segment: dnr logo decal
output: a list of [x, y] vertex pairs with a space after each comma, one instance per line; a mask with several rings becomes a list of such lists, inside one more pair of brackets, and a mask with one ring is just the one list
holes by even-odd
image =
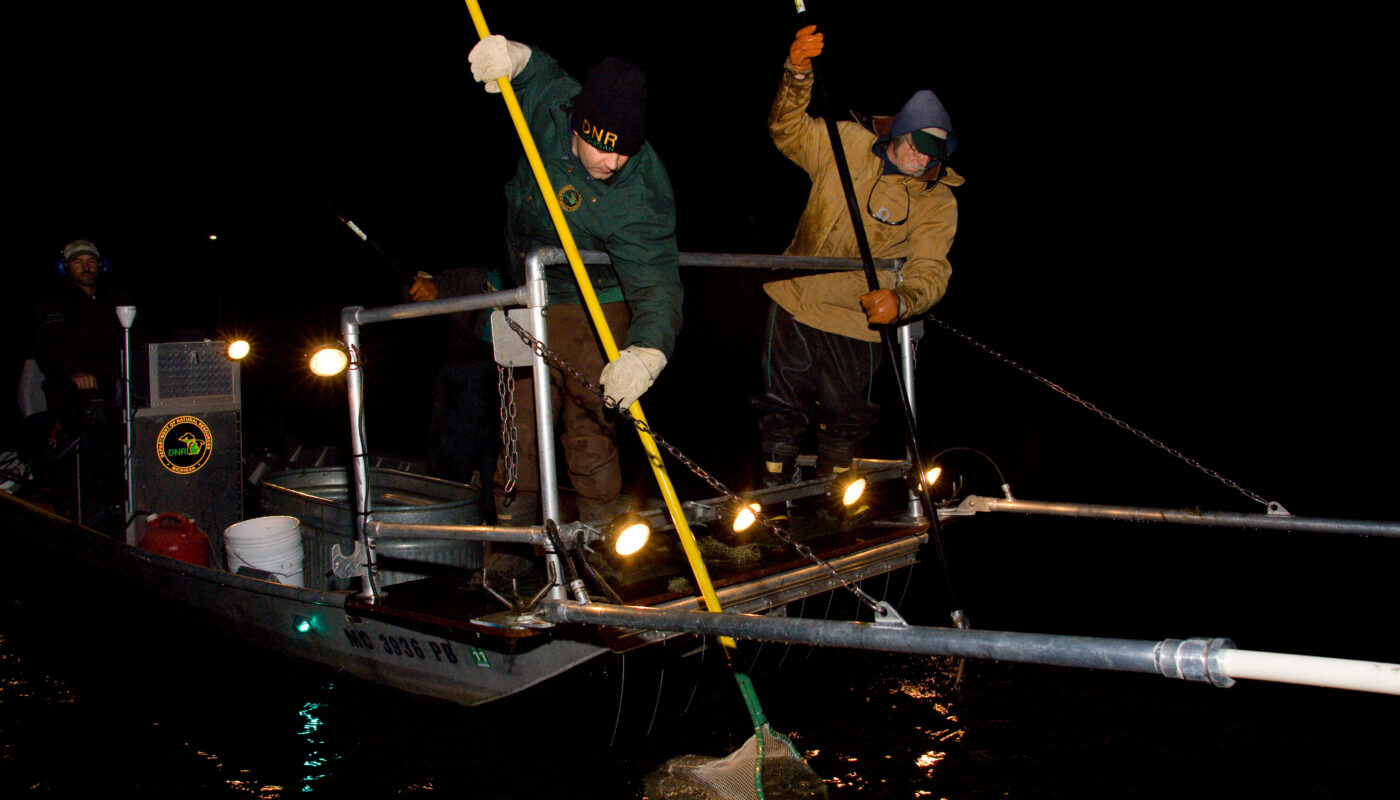
[[163, 427], [157, 438], [156, 448], [160, 463], [172, 473], [184, 475], [199, 471], [208, 461], [213, 449], [213, 438], [209, 427], [196, 416], [182, 415], [173, 418]]
[[567, 212], [572, 212], [579, 208], [582, 202], [582, 195], [572, 184], [568, 184], [558, 191], [558, 200], [563, 210]]

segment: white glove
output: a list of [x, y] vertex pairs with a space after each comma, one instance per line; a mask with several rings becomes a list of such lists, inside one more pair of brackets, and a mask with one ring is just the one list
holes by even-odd
[[633, 345], [621, 351], [617, 359], [604, 366], [600, 377], [604, 394], [619, 401], [618, 408], [627, 409], [651, 386], [666, 364], [666, 357], [660, 350]]
[[485, 90], [489, 93], [501, 93], [497, 80], [503, 77], [511, 79], [517, 76], [526, 65], [532, 52], [528, 46], [508, 40], [502, 35], [491, 35], [480, 40], [468, 54], [474, 79], [485, 84]]

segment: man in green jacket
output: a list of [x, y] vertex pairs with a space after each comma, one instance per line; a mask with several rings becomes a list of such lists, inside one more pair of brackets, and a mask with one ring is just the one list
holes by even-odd
[[[606, 251], [613, 263], [586, 267], [612, 333], [623, 349], [617, 360], [607, 363], [568, 265], [548, 267], [548, 346], [626, 408], [650, 387], [672, 353], [681, 323], [682, 301], [673, 191], [663, 163], [645, 139], [646, 95], [643, 71], [617, 59], [606, 59], [590, 70], [582, 87], [547, 54], [500, 36], [489, 36], [477, 44], [469, 55], [474, 77], [490, 92], [500, 92], [495, 80], [509, 77], [572, 235], [580, 249]], [[613, 423], [605, 416], [603, 400], [554, 369], [552, 373], [564, 457], [583, 520], [605, 520], [619, 511], [621, 480]], [[499, 524], [533, 525], [537, 513], [539, 485], [530, 377], [521, 377], [516, 384], [519, 460], [512, 494], [502, 491], [508, 478], [504, 458], [497, 464], [496, 501]], [[532, 248], [561, 245], [528, 161], [523, 157], [506, 190], [508, 205], [507, 241], [515, 280], [524, 280], [524, 258]]]
[[[862, 271], [823, 273], [768, 283], [763, 288], [772, 301], [763, 365], [764, 392], [753, 400], [759, 410], [766, 483], [771, 485], [789, 480], [805, 433], [816, 428], [818, 475], [849, 469], [856, 444], [866, 438], [880, 411], [872, 399], [873, 377], [882, 359], [879, 326], [922, 315], [944, 294], [952, 271], [947, 258], [957, 226], [957, 206], [951, 189], [964, 181], [944, 163], [957, 144], [948, 114], [931, 90], [916, 92], [895, 117], [874, 117], [867, 125], [841, 121], [837, 127], [846, 154], [865, 231], [874, 259], [906, 259], [901, 273], [880, 272], [880, 289], [870, 292]], [[806, 114], [812, 91], [810, 58], [820, 55], [823, 37], [810, 25], [795, 36], [769, 119], [769, 131], [779, 150], [806, 172], [812, 182], [808, 201], [786, 255], [857, 258], [860, 252], [825, 124]]]

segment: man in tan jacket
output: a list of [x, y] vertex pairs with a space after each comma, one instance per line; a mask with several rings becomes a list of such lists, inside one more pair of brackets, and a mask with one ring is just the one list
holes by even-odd
[[[841, 121], [837, 126], [847, 158], [864, 228], [874, 259], [905, 259], [902, 273], [880, 272], [880, 289], [871, 292], [861, 271], [822, 273], [764, 284], [772, 303], [763, 356], [764, 392], [753, 400], [761, 413], [760, 430], [767, 482], [772, 485], [789, 480], [804, 435], [816, 427], [818, 475], [848, 470], [856, 444], [865, 438], [879, 415], [872, 384], [882, 356], [879, 326], [920, 316], [942, 297], [952, 271], [947, 256], [956, 231], [957, 207], [951, 188], [964, 181], [944, 163], [957, 144], [948, 115], [933, 91], [916, 92], [895, 117], [874, 117], [865, 124]], [[807, 173], [812, 182], [808, 201], [786, 254], [827, 257], [859, 257], [857, 241], [825, 124], [806, 114], [812, 91], [810, 59], [821, 52], [822, 36], [810, 25], [796, 35], [770, 115], [769, 130], [778, 149]]]

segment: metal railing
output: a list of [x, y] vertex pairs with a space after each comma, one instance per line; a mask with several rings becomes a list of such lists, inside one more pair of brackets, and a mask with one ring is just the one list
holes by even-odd
[[1299, 517], [1284, 513], [1247, 513], [1134, 507], [1078, 503], [1034, 501], [988, 497], [974, 495], [964, 498], [952, 513], [962, 515], [989, 512], [1002, 512], [1138, 522], [1160, 522], [1215, 527], [1227, 527], [1329, 533], [1343, 533], [1392, 537], [1400, 537], [1400, 523], [1332, 518]]
[[[526, 314], [520, 325], [543, 345], [549, 343], [543, 316], [547, 300], [545, 268], [568, 262], [563, 249], [550, 247], [532, 250], [525, 259], [526, 284], [516, 289], [373, 308], [353, 306], [341, 310], [341, 333], [351, 360], [346, 380], [351, 431], [351, 457], [354, 488], [355, 531], [358, 542], [354, 559], [361, 560], [362, 595], [376, 601], [383, 594], [376, 580], [372, 539], [377, 538], [459, 538], [483, 541], [513, 541], [544, 545], [552, 588], [549, 597], [564, 598], [562, 555], [555, 552], [543, 526], [503, 529], [484, 526], [415, 526], [372, 522], [363, 403], [364, 390], [363, 361], [358, 357], [362, 326], [477, 310], [525, 308]], [[537, 431], [541, 509], [545, 519], [558, 521], [561, 516], [548, 364], [537, 352], [527, 357], [532, 369]], [[681, 253], [680, 264], [684, 267], [700, 267], [824, 271], [862, 269], [860, 259], [770, 255]], [[911, 407], [914, 403], [912, 343], [922, 332], [922, 322], [898, 326], [900, 347], [906, 355], [902, 364]], [[584, 264], [610, 264], [609, 255], [596, 251], [580, 251]], [[876, 268], [898, 272], [903, 260], [880, 260]], [[923, 513], [911, 496], [910, 516], [921, 519]], [[497, 360], [503, 362], [501, 342], [496, 343]]]

